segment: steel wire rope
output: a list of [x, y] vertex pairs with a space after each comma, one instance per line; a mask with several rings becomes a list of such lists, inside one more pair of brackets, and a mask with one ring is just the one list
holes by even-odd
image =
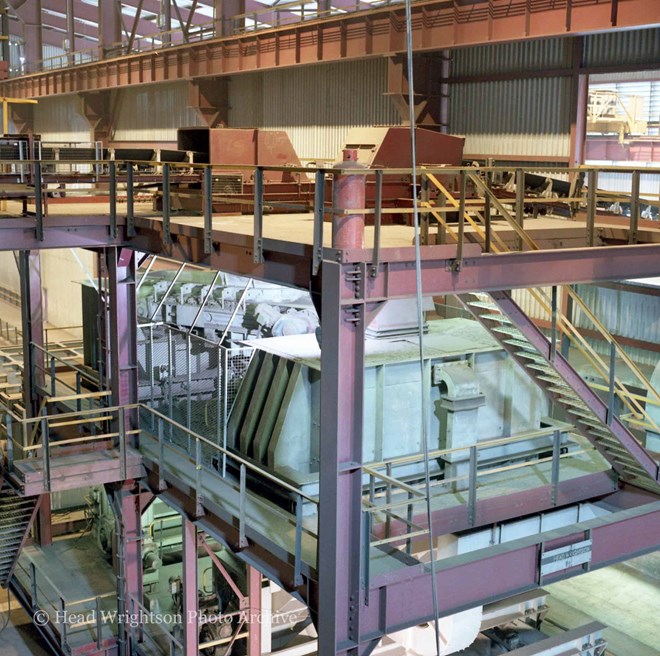
[[425, 488], [430, 556], [430, 568], [433, 605], [436, 653], [440, 656], [440, 634], [438, 624], [439, 606], [436, 576], [435, 555], [431, 503], [431, 490], [428, 433], [428, 406], [424, 387], [425, 371], [424, 362], [423, 305], [421, 262], [420, 227], [417, 193], [417, 174], [414, 93], [412, 32], [411, 0], [405, 0], [408, 91], [409, 117], [410, 126], [412, 185], [416, 286], [417, 319], [419, 335], [419, 352], [420, 374], [422, 439], [423, 447]]

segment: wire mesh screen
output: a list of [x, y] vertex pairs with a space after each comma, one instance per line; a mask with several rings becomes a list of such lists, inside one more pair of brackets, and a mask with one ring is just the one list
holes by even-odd
[[[187, 452], [190, 456], [195, 457], [195, 434], [219, 446], [225, 446], [228, 417], [251, 358], [253, 350], [247, 347], [225, 347], [173, 327], [162, 325], [142, 326], [139, 348], [139, 400], [172, 420], [163, 424], [164, 438]], [[202, 442], [202, 463], [208, 466], [218, 466], [218, 452], [211, 446]], [[147, 411], [142, 411], [141, 428], [156, 433], [159, 429], [157, 417]]]

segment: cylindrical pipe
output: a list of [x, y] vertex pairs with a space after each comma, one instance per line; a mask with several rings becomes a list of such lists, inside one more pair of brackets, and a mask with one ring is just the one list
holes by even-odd
[[[365, 201], [366, 176], [361, 174], [353, 175], [349, 173], [339, 173], [335, 175], [333, 189], [333, 208], [334, 212], [332, 226], [332, 247], [338, 249], [363, 248], [364, 240], [365, 217], [363, 213], [344, 213], [345, 210], [364, 209]], [[335, 168], [344, 169], [363, 169], [362, 165], [358, 163], [358, 151], [354, 149], [343, 149], [343, 161], [335, 164]]]

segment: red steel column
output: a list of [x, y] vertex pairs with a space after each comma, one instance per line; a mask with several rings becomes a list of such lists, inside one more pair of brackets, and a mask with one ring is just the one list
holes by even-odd
[[121, 41], [122, 28], [121, 19], [121, 6], [118, 0], [104, 0], [98, 3], [98, 37], [99, 57], [102, 59], [113, 54], [113, 46]]
[[[335, 175], [333, 189], [333, 208], [332, 235], [332, 247], [339, 249], [362, 248], [364, 243], [364, 236], [365, 218], [363, 213], [343, 214], [344, 210], [365, 209], [365, 198], [366, 176], [360, 174], [340, 173]], [[343, 154], [343, 161], [335, 164], [335, 168], [346, 169], [360, 169], [365, 168], [357, 161], [358, 151], [354, 149], [344, 149]]]
[[261, 602], [262, 586], [262, 576], [260, 572], [249, 564], [247, 567], [248, 587], [249, 606], [248, 641], [248, 656], [261, 656], [261, 640], [262, 620], [261, 616], [262, 608]]
[[184, 635], [184, 654], [189, 655], [198, 655], [198, 582], [197, 559], [197, 526], [184, 515], [182, 519], [183, 547], [183, 571], [182, 575], [183, 581], [183, 614], [182, 619]]
[[363, 602], [361, 591], [362, 471], [364, 374], [365, 304], [342, 305], [341, 291], [349, 276], [356, 289], [362, 286], [363, 281], [354, 279], [351, 267], [324, 259], [322, 266], [322, 303], [320, 485], [318, 561], [318, 606], [319, 656], [355, 654], [360, 642], [360, 615]]

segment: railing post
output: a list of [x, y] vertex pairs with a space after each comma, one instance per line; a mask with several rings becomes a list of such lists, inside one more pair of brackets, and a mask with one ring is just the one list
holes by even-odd
[[425, 245], [429, 245], [429, 227], [430, 215], [428, 210], [426, 207], [430, 199], [429, 188], [429, 181], [427, 176], [422, 171], [420, 183], [420, 200], [424, 208], [420, 212], [420, 244]]
[[50, 453], [49, 432], [48, 423], [46, 415], [46, 410], [45, 407], [42, 411], [43, 415], [41, 420], [42, 446], [43, 483], [45, 492], [50, 492]]
[[239, 504], [239, 547], [244, 548], [248, 546], [245, 531], [245, 515], [246, 493], [246, 468], [244, 463], [241, 463], [240, 468], [240, 481]]
[[595, 243], [595, 221], [597, 202], [597, 195], [598, 173], [596, 169], [591, 169], [588, 171], [587, 208], [586, 233], [587, 246], [593, 247]]
[[32, 610], [38, 610], [38, 589], [36, 577], [36, 567], [33, 561], [29, 563], [30, 570], [30, 575], [31, 597], [31, 606]]
[[[385, 526], [385, 537], [387, 538], [391, 537], [391, 512], [389, 507], [386, 513]], [[392, 487], [390, 481], [388, 480], [386, 484], [386, 495], [385, 493], [386, 501], [386, 505], [390, 505], [392, 501]], [[387, 461], [386, 466], [386, 474], [388, 479], [392, 479], [392, 463]]]
[[203, 186], [203, 203], [204, 225], [204, 253], [208, 255], [212, 253], [212, 228], [213, 208], [212, 171], [211, 166], [204, 167]]
[[485, 235], [485, 249], [486, 253], [490, 253], [491, 249], [491, 206], [490, 193], [492, 186], [493, 175], [491, 170], [486, 173], [486, 178], [485, 182], [487, 190], [484, 196], [484, 213]]
[[558, 303], [557, 295], [558, 293], [556, 284], [551, 289], [551, 328], [550, 359], [553, 363], [556, 357], [557, 335], [557, 301]]
[[115, 239], [117, 235], [117, 205], [116, 194], [117, 190], [116, 171], [116, 161], [109, 161], [109, 187], [110, 221], [110, 238]]
[[101, 650], [103, 639], [102, 635], [103, 627], [101, 611], [101, 605], [99, 596], [96, 596], [95, 601], [95, 609], [96, 631], [96, 646], [97, 650]]
[[457, 256], [452, 266], [452, 270], [458, 272], [462, 268], [464, 233], [465, 216], [466, 202], [466, 193], [467, 189], [466, 184], [466, 173], [463, 168], [460, 173], [460, 195], [459, 202], [458, 233]]
[[79, 413], [82, 409], [82, 400], [80, 396], [82, 392], [81, 377], [79, 371], [76, 371], [76, 394], [78, 397], [76, 400], [76, 409]]
[[164, 469], [165, 465], [164, 450], [164, 440], [163, 419], [159, 416], [157, 419], [158, 455], [158, 489], [161, 491], [165, 490], [167, 486], [165, 480], [165, 476]]
[[127, 468], [127, 457], [126, 434], [126, 421], [124, 409], [125, 408], [121, 407], [118, 410], [119, 453], [120, 457], [120, 475], [122, 481], [126, 480]]
[[551, 502], [552, 506], [557, 506], [557, 495], [559, 479], [560, 459], [560, 431], [556, 429], [553, 433], [553, 450], [552, 461], [551, 484]]
[[325, 170], [317, 170], [315, 174], [314, 214], [313, 249], [313, 257], [312, 274], [317, 276], [323, 255], [323, 235], [325, 208]]
[[609, 380], [608, 399], [607, 425], [611, 426], [614, 418], [615, 402], [615, 390], [616, 356], [616, 344], [613, 340], [610, 344]]
[[202, 460], [201, 441], [197, 436], [195, 439], [195, 508], [196, 516], [200, 517], [203, 513], [202, 477]]
[[468, 522], [470, 526], [474, 526], [476, 519], [477, 483], [477, 465], [478, 461], [477, 446], [471, 446], [469, 450], [469, 476], [468, 499]]
[[640, 211], [640, 170], [636, 170], [632, 172], [631, 191], [631, 214], [629, 236], [629, 244], [636, 244], [638, 240], [638, 231]]
[[56, 396], [56, 372], [55, 359], [52, 355], [50, 361], [51, 390], [51, 396]]
[[67, 640], [67, 622], [66, 603], [63, 597], [60, 597], [60, 609], [62, 620], [59, 624], [60, 628], [60, 642], [62, 650], [65, 652], [69, 651]]
[[43, 241], [44, 237], [43, 220], [43, 189], [42, 166], [40, 162], [34, 162], [34, 177], [35, 199], [36, 236], [37, 241]]
[[302, 534], [303, 512], [303, 505], [302, 496], [298, 494], [296, 501], [296, 524], [295, 547], [294, 574], [294, 585], [297, 586], [302, 585], [303, 581], [301, 572], [302, 554]]
[[[524, 204], [525, 182], [525, 177], [523, 169], [516, 169], [516, 201], [515, 205], [516, 213], [516, 220], [521, 229], [524, 229]], [[522, 236], [518, 235], [518, 250], [522, 251], [524, 246]]]
[[127, 162], [126, 167], [127, 203], [126, 212], [127, 210], [127, 236], [131, 237], [135, 236], [135, 225], [134, 202], [134, 177], [133, 175], [134, 171], [132, 162]]
[[370, 599], [370, 557], [371, 529], [372, 517], [371, 510], [367, 510], [362, 512], [363, 520], [363, 535], [362, 539], [363, 551], [362, 555], [363, 563], [362, 572], [363, 570], [363, 579], [362, 583], [364, 592], [364, 604], [368, 607]]
[[162, 211], [163, 233], [163, 243], [167, 246], [172, 245], [171, 224], [170, 184], [170, 164], [164, 163], [162, 169]]
[[370, 272], [371, 277], [375, 278], [378, 274], [380, 262], [381, 235], [382, 213], [382, 200], [383, 174], [383, 170], [376, 170], [375, 175], [376, 186], [375, 189], [374, 224], [374, 235], [373, 260]]
[[14, 468], [13, 466], [14, 456], [13, 428], [12, 418], [10, 414], [6, 414], [5, 419], [6, 423], [7, 443], [7, 468], [9, 472], [13, 472]]
[[257, 264], [263, 263], [263, 169], [260, 167], [256, 167], [254, 177], [254, 214], [253, 237], [253, 262]]

